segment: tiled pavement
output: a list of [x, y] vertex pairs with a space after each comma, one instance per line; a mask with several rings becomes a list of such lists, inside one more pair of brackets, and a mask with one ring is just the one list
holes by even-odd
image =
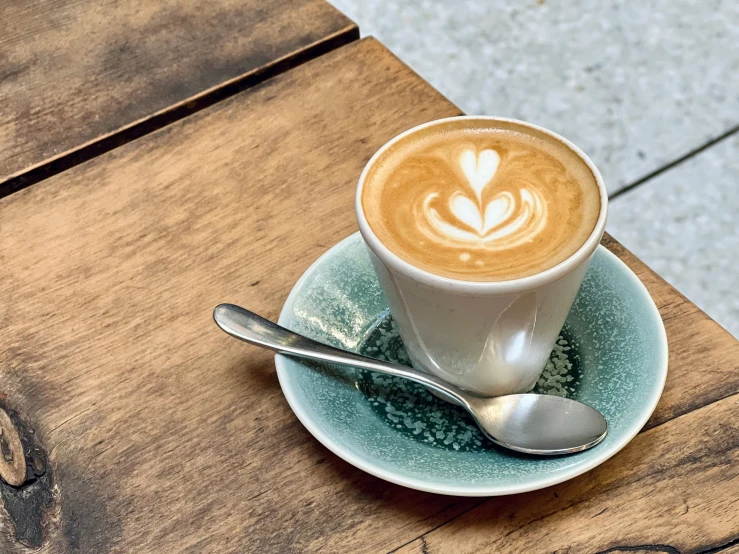
[[608, 231], [735, 335], [739, 337], [739, 153], [739, 117], [739, 3], [715, 0], [696, 3], [691, 0], [634, 0], [556, 3], [551, 0], [508, 2], [501, 0], [333, 0], [334, 4], [357, 22], [364, 35], [374, 35], [467, 113], [515, 117], [543, 125], [573, 140], [596, 161], [613, 197]]

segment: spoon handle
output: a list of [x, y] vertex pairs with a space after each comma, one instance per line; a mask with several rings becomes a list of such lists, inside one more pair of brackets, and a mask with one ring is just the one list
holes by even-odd
[[455, 402], [464, 406], [468, 406], [468, 395], [460, 389], [433, 376], [402, 365], [385, 362], [342, 350], [319, 342], [289, 330], [241, 307], [231, 304], [220, 304], [214, 310], [213, 316], [216, 323], [223, 331], [232, 336], [248, 343], [284, 354], [356, 367], [407, 379], [429, 387], [449, 397]]

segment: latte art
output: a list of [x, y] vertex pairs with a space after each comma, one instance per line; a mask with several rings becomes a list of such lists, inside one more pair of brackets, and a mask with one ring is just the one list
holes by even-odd
[[372, 230], [389, 249], [410, 263], [433, 273], [463, 280], [508, 280], [534, 274], [554, 266], [574, 253], [585, 241], [594, 228], [600, 211], [600, 198], [595, 178], [585, 162], [565, 145], [544, 134], [512, 123], [496, 122], [494, 127], [486, 128], [478, 121], [457, 120], [437, 128], [433, 126], [402, 138], [379, 156], [366, 175], [361, 194], [363, 211]]
[[497, 172], [500, 162], [500, 157], [496, 150], [487, 149], [477, 153], [470, 149], [464, 149], [459, 157], [458, 163], [469, 185], [468, 192], [455, 191], [448, 201], [448, 207], [453, 217], [453, 221], [446, 220], [435, 206], [440, 200], [440, 192], [429, 192], [419, 209], [415, 210], [421, 229], [431, 240], [445, 239], [454, 240], [471, 247], [484, 246], [488, 249], [506, 249], [531, 240], [544, 229], [547, 215], [546, 201], [536, 189], [521, 188], [516, 195], [507, 191], [503, 191], [484, 201], [483, 194]]

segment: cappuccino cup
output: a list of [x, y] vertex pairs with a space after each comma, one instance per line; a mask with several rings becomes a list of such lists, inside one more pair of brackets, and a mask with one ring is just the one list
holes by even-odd
[[385, 144], [368, 162], [359, 179], [356, 200], [357, 223], [413, 366], [481, 396], [493, 396], [528, 392], [535, 386], [555, 343], [605, 229], [608, 197], [601, 175], [590, 159], [575, 145], [555, 133], [527, 122], [495, 117], [462, 116], [433, 121], [408, 130]]

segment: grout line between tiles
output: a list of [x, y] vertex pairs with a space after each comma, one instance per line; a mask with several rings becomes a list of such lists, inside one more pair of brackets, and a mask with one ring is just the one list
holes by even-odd
[[728, 138], [739, 131], [739, 125], [736, 125], [724, 133], [702, 145], [688, 152], [682, 156], [651, 172], [645, 176], [617, 191], [609, 196], [609, 200], [613, 200], [625, 193], [630, 191], [643, 184], [655, 177], [663, 173], [692, 158], [711, 147]]

